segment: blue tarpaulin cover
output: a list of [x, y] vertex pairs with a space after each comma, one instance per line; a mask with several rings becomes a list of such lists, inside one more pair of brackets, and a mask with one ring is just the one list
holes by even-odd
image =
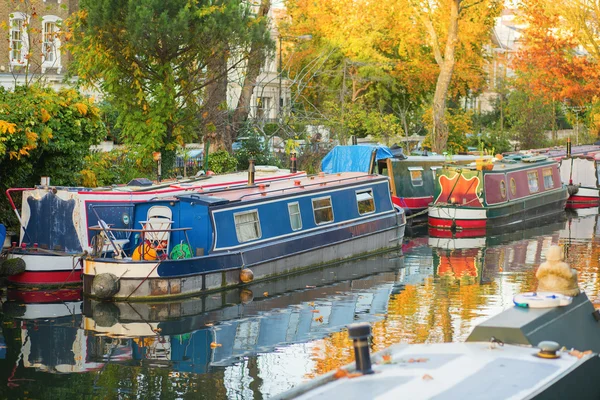
[[323, 159], [321, 165], [321, 170], [327, 173], [350, 172], [369, 172], [371, 156], [373, 149], [377, 151], [376, 156], [376, 160], [385, 159], [394, 157], [391, 151], [388, 147], [382, 146], [355, 145], [349, 146], [335, 146]]

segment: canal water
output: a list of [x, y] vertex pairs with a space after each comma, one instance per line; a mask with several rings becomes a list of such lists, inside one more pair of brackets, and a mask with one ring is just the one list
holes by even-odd
[[511, 306], [513, 294], [535, 289], [535, 270], [550, 244], [564, 245], [568, 262], [579, 271], [580, 285], [592, 299], [599, 294], [600, 227], [596, 208], [594, 215], [566, 215], [552, 223], [525, 230], [482, 238], [438, 239], [418, 233], [406, 239], [402, 253], [393, 253], [338, 265], [296, 276], [202, 297], [161, 304], [127, 303], [98, 303], [81, 300], [79, 291], [43, 292], [3, 291], [0, 346], [0, 398], [13, 399], [124, 399], [135, 398], [252, 399], [269, 398], [308, 380], [352, 361], [353, 353], [345, 329], [349, 323], [367, 321], [373, 328], [372, 350], [377, 351], [396, 343], [450, 342], [464, 340], [475, 325]]

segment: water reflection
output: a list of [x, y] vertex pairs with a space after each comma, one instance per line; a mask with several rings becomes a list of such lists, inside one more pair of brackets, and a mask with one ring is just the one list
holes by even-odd
[[566, 220], [503, 235], [459, 239], [418, 237], [407, 241], [403, 247], [404, 257], [392, 254], [330, 267], [304, 274], [206, 296], [167, 303], [102, 303], [81, 299], [79, 292], [40, 293], [8, 292], [3, 307], [0, 347], [0, 373], [6, 385], [0, 386], [0, 398], [100, 397], [105, 398], [151, 397], [164, 398], [256, 398], [269, 397], [351, 361], [353, 356], [344, 326], [356, 321], [369, 321], [373, 327], [373, 350], [377, 351], [397, 342], [418, 343], [464, 340], [475, 325], [511, 305], [514, 293], [534, 289], [534, 271], [550, 244], [565, 244], [568, 262], [578, 269], [581, 286], [593, 298], [599, 291], [598, 266], [599, 255], [597, 213], [588, 216], [573, 214]]

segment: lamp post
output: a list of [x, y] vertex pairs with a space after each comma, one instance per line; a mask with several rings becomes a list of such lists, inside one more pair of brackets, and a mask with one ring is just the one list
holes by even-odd
[[282, 78], [283, 72], [283, 68], [282, 55], [283, 57], [282, 48], [282, 44], [284, 39], [289, 40], [301, 41], [306, 40], [311, 40], [313, 35], [307, 34], [308, 35], [292, 36], [284, 36], [280, 35], [278, 36], [279, 48], [279, 59], [278, 68], [279, 72], [278, 87], [278, 94], [279, 98], [278, 105], [278, 119], [281, 120], [283, 116], [283, 108], [284, 104], [283, 93]]

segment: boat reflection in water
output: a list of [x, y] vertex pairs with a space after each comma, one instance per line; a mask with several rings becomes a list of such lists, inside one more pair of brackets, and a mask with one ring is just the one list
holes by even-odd
[[[50, 377], [62, 374], [81, 373], [100, 370], [103, 365], [89, 360], [87, 356], [90, 351], [91, 340], [80, 327], [82, 323], [82, 303], [81, 290], [66, 289], [51, 291], [8, 291], [6, 300], [2, 304], [3, 333], [6, 339], [5, 367], [0, 368], [7, 384], [5, 389], [0, 390], [0, 398], [25, 398], [28, 392], [36, 393], [36, 389], [44, 387], [45, 382], [52, 381]], [[40, 372], [46, 374], [46, 378], [41, 380], [37, 378]], [[14, 390], [21, 393], [9, 392], [3, 393], [3, 390]]]
[[40, 305], [10, 292], [11, 301], [5, 302], [2, 327], [7, 348], [5, 360], [0, 357], [0, 377], [10, 385], [0, 385], [0, 398], [80, 398], [84, 396], [106, 398], [249, 398], [270, 397], [299, 384], [309, 378], [335, 369], [352, 361], [353, 352], [345, 327], [351, 322], [368, 321], [372, 327], [371, 351], [378, 351], [397, 343], [463, 342], [476, 325], [512, 305], [512, 295], [535, 288], [535, 269], [543, 261], [546, 249], [553, 244], [565, 245], [568, 263], [579, 271], [580, 284], [591, 299], [600, 293], [599, 265], [600, 245], [597, 215], [569, 214], [569, 219], [520, 231], [480, 238], [438, 238], [418, 237], [405, 242], [402, 256], [392, 254], [348, 263], [221, 292], [167, 303], [104, 303], [77, 298], [65, 299], [65, 304], [76, 304], [59, 316], [59, 302], [53, 302], [55, 311], [41, 311]]
[[[341, 330], [354, 321], [373, 322], [384, 318], [391, 293], [403, 285], [403, 279], [416, 279], [402, 270], [404, 259], [398, 251], [381, 256], [337, 265], [303, 274], [251, 285], [238, 289], [167, 303], [105, 303], [87, 299], [51, 303], [51, 308], [39, 309], [40, 304], [27, 303], [21, 298], [4, 303], [4, 329], [15, 372], [14, 377], [25, 376], [27, 380], [16, 385], [14, 390], [21, 390], [44, 378], [32, 375], [28, 370], [60, 373], [94, 371], [92, 382], [117, 367], [123, 374], [123, 367], [132, 366], [163, 370], [169, 373], [210, 373], [214, 367], [232, 365], [247, 355], [273, 351], [278, 347], [318, 339]], [[106, 382], [100, 379], [100, 383], [90, 382], [89, 390]]]
[[[280, 345], [310, 341], [343, 329], [355, 320], [372, 322], [386, 315], [390, 295], [401, 275], [403, 259], [395, 252], [392, 258], [380, 257], [324, 269], [310, 273], [205, 296], [167, 303], [106, 303], [86, 299], [84, 306], [84, 328], [100, 342], [112, 342], [112, 338], [127, 339], [121, 344], [131, 348], [132, 360], [170, 361], [173, 369], [186, 372], [205, 373], [212, 366], [230, 365], [246, 355], [269, 351]], [[107, 356], [98, 354], [99, 358]]]

